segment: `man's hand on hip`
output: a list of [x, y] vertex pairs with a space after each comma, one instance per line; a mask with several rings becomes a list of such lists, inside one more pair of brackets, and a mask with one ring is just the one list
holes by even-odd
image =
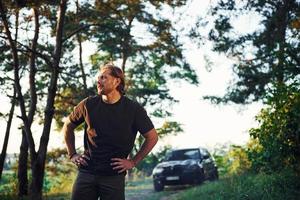
[[110, 160], [114, 161], [110, 164], [113, 166], [113, 170], [118, 170], [118, 173], [121, 173], [125, 171], [133, 168], [134, 166], [135, 168], [135, 164], [133, 160], [129, 159], [113, 158]]
[[78, 167], [84, 165], [82, 166], [86, 166], [88, 165], [87, 160], [91, 160], [90, 159], [87, 155], [83, 154], [82, 155], [75, 153], [77, 154], [75, 154], [70, 158], [72, 162], [78, 166]]

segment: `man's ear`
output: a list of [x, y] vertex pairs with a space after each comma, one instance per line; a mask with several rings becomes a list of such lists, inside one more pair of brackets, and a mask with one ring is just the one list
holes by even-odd
[[118, 86], [121, 82], [121, 79], [120, 78], [116, 78], [115, 81], [117, 81], [116, 83]]

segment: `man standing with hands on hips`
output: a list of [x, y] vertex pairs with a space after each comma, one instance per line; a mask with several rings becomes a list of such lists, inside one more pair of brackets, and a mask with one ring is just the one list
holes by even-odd
[[[150, 152], [157, 142], [158, 138], [157, 133], [153, 125], [144, 108], [124, 95], [125, 82], [124, 78], [124, 74], [121, 69], [111, 64], [107, 64], [100, 68], [100, 73], [98, 77], [97, 86], [98, 95], [84, 99], [77, 105], [68, 117], [64, 125], [63, 130], [65, 140], [69, 156], [72, 162], [78, 166], [79, 170], [76, 180], [73, 186], [72, 196], [72, 200], [96, 200], [100, 197], [101, 200], [124, 200], [125, 179], [126, 171], [134, 167]], [[76, 153], [75, 142], [74, 129], [85, 121], [85, 127], [84, 142], [85, 152], [81, 155]], [[127, 158], [133, 147], [137, 132], [141, 133], [145, 140], [137, 154], [131, 158]]]

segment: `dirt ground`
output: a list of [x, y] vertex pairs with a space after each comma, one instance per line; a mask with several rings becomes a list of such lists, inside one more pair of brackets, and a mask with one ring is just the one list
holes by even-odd
[[153, 188], [152, 181], [151, 179], [147, 179], [143, 181], [132, 182], [128, 183], [125, 190], [126, 200], [174, 200], [175, 198], [178, 194], [186, 189], [192, 187], [190, 186], [177, 186], [167, 187], [161, 192], [155, 192]]

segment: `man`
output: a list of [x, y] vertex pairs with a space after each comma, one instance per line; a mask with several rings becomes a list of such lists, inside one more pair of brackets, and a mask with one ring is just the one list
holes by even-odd
[[[93, 97], [89, 97], [80, 102], [69, 116], [64, 125], [63, 131], [69, 156], [72, 162], [78, 166], [79, 170], [77, 178], [73, 186], [72, 196], [72, 200], [95, 200], [99, 198], [102, 200], [121, 200], [125, 199], [124, 194], [126, 171], [134, 167], [150, 152], [157, 142], [158, 138], [157, 133], [152, 123], [145, 110], [137, 103], [124, 96], [124, 90], [125, 86], [124, 75], [121, 69], [109, 63], [100, 69], [97, 84], [98, 95]], [[75, 144], [74, 129], [84, 121], [86, 126], [84, 137], [85, 152], [81, 155], [76, 153]], [[129, 154], [132, 150], [137, 132], [139, 132], [144, 136], [145, 140], [141, 148], [133, 158], [128, 158]]]

